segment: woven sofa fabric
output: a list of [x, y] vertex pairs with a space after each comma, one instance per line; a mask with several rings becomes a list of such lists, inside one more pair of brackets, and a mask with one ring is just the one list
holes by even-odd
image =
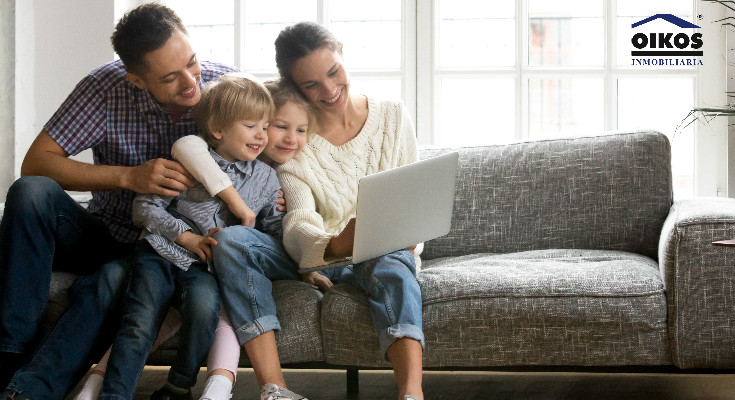
[[662, 232], [660, 256], [660, 265], [667, 293], [670, 338], [674, 363], [681, 368], [735, 368], [735, 249], [712, 246], [713, 241], [735, 238], [735, 199], [706, 198], [681, 201], [675, 204]]
[[[285, 364], [291, 364], [323, 360], [320, 319], [322, 293], [312, 286], [300, 281], [274, 281], [273, 286], [273, 294], [277, 309], [277, 314], [282, 330], [276, 333], [280, 361]], [[49, 324], [57, 319], [66, 307], [67, 301], [66, 291], [76, 278], [74, 274], [54, 271], [52, 275], [52, 279], [46, 323]], [[173, 360], [179, 344], [179, 336], [175, 335], [149, 356], [148, 365], [169, 365]], [[249, 366], [249, 362], [245, 353], [241, 352], [240, 366]]]
[[[564, 248], [622, 250], [656, 258], [660, 231], [672, 203], [671, 157], [669, 142], [665, 135], [655, 132], [642, 131], [590, 137], [518, 143], [509, 145], [459, 148], [460, 159], [452, 228], [449, 234], [426, 243], [422, 259], [478, 253], [505, 253], [529, 250]], [[421, 150], [421, 158], [426, 159], [452, 150], [427, 148]]]
[[[551, 250], [506, 254], [482, 254], [428, 261], [418, 278], [422, 290], [424, 330], [427, 345], [424, 357], [425, 367], [479, 367], [536, 365], [597, 366], [672, 364], [668, 348], [665, 295], [657, 263], [649, 257], [617, 251]], [[324, 296], [322, 319], [326, 360], [330, 363], [374, 367], [386, 365], [380, 354], [365, 295], [348, 285], [339, 285]]]

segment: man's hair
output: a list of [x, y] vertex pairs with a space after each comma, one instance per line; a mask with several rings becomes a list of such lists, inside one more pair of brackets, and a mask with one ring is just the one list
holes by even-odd
[[229, 73], [223, 75], [216, 81], [208, 83], [202, 91], [200, 102], [194, 108], [194, 118], [197, 125], [201, 130], [203, 138], [211, 148], [216, 149], [220, 140], [214, 137], [212, 132], [220, 132], [241, 120], [257, 120], [266, 117], [270, 119], [273, 113], [274, 105], [269, 92], [263, 84], [259, 82], [253, 77], [243, 73]]
[[316, 112], [310, 103], [305, 99], [294, 85], [284, 79], [280, 79], [278, 80], [272, 80], [264, 82], [264, 85], [269, 91], [273, 100], [275, 108], [274, 113], [287, 102], [291, 102], [302, 108], [307, 115], [308, 122], [307, 135], [309, 135], [316, 131], [317, 127], [317, 116]]
[[283, 28], [274, 43], [276, 52], [276, 65], [281, 77], [289, 81], [293, 80], [292, 70], [295, 63], [300, 59], [308, 55], [315, 50], [325, 47], [333, 51], [341, 53], [341, 45], [332, 32], [322, 25], [315, 22], [301, 22], [294, 25]]
[[144, 58], [146, 54], [162, 47], [176, 30], [188, 35], [186, 28], [181, 20], [174, 11], [167, 7], [157, 3], [147, 3], [129, 11], [119, 20], [111, 37], [111, 41], [114, 49], [129, 72], [142, 76], [149, 69]]

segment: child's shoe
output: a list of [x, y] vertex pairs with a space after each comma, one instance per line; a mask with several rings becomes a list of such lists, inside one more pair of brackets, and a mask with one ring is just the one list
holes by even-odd
[[287, 389], [274, 384], [268, 384], [264, 385], [261, 389], [260, 394], [260, 400], [309, 400], [305, 397], [291, 391]]
[[182, 393], [173, 390], [167, 385], [156, 391], [151, 395], [150, 400], [192, 400], [192, 396], [191, 391], [187, 391]]
[[228, 400], [232, 398], [231, 392], [233, 385], [231, 381], [227, 377], [220, 375], [213, 375], [208, 378], [200, 400]]

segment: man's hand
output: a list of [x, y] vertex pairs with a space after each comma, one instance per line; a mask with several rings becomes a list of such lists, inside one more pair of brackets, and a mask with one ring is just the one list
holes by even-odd
[[319, 287], [321, 290], [325, 291], [334, 286], [330, 279], [325, 276], [320, 274], [316, 271], [312, 271], [302, 275], [302, 280], [307, 283], [311, 285]]
[[[195, 234], [190, 231], [186, 231], [179, 236], [176, 240], [176, 243], [195, 254], [200, 258], [202, 262], [206, 262], [212, 259], [212, 251], [211, 246], [217, 245], [217, 241], [211, 237], [207, 237]], [[210, 230], [210, 234], [213, 234], [215, 230], [217, 228]]]
[[355, 230], [355, 218], [351, 218], [343, 230], [336, 236], [331, 239], [326, 248], [324, 256], [325, 260], [335, 258], [341, 258], [351, 256], [353, 247]]
[[158, 194], [168, 196], [178, 196], [180, 192], [194, 186], [195, 183], [192, 177], [180, 163], [173, 161], [160, 158], [149, 160], [136, 167], [129, 168], [122, 178], [122, 187], [133, 191], [140, 194]]

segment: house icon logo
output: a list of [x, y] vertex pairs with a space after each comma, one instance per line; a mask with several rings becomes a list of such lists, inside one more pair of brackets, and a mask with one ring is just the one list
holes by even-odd
[[[698, 29], [701, 27], [690, 22], [671, 14], [657, 14], [632, 24], [634, 31], [631, 41], [636, 50], [631, 51], [631, 56], [636, 57], [690, 57], [703, 56], [703, 51], [699, 50], [703, 46], [702, 33], [690, 33], [688, 29]], [[645, 25], [658, 20], [661, 20], [669, 23], [670, 30], [660, 31], [661, 23], [655, 24], [660, 30], [651, 32], [653, 29], [646, 30]]]

